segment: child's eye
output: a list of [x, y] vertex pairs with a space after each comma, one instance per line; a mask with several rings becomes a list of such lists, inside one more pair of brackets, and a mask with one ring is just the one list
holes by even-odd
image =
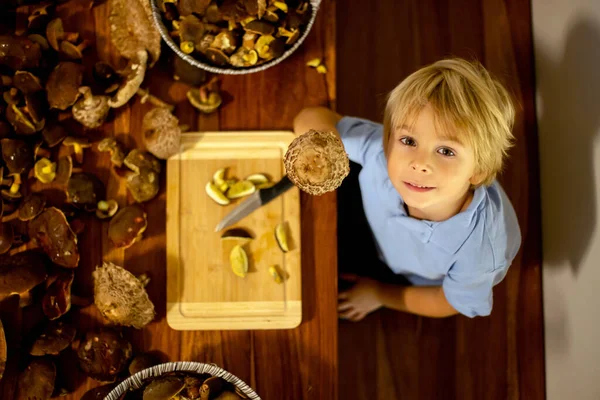
[[438, 151], [438, 153], [446, 157], [454, 157], [455, 155], [454, 151], [448, 148], [440, 148]]
[[415, 146], [416, 144], [416, 142], [410, 137], [402, 137], [400, 140], [401, 143], [407, 146]]

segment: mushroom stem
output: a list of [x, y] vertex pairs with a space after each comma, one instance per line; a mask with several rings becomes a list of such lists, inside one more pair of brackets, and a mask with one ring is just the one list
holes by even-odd
[[141, 103], [143, 104], [147, 101], [148, 101], [152, 104], [158, 107], [166, 108], [170, 111], [173, 111], [174, 107], [173, 105], [169, 104], [150, 94], [149, 90], [148, 90], [140, 88], [137, 91], [137, 96], [138, 94], [141, 98]]

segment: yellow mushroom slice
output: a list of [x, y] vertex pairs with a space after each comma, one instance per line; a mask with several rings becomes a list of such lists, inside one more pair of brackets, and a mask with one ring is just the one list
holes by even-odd
[[234, 183], [228, 190], [226, 194], [227, 198], [234, 199], [244, 197], [253, 193], [256, 191], [256, 186], [250, 181], [245, 180]]
[[287, 226], [285, 223], [281, 223], [276, 226], [275, 231], [275, 237], [278, 244], [281, 250], [285, 253], [289, 251], [290, 250], [287, 230]]
[[36, 162], [34, 168], [34, 175], [40, 182], [45, 183], [51, 183], [56, 177], [56, 173], [57, 163], [53, 162], [46, 158], [42, 158]]
[[327, 73], [327, 69], [325, 65], [322, 64], [316, 67], [317, 72], [321, 74], [325, 74]]
[[209, 197], [217, 203], [217, 204], [222, 205], [226, 205], [230, 203], [230, 199], [225, 196], [219, 189], [217, 186], [210, 182], [208, 182], [205, 187], [205, 190]]
[[310, 60], [306, 63], [307, 66], [316, 68], [317, 66], [321, 64], [321, 59], [319, 58], [315, 58]]
[[243, 278], [247, 275], [248, 269], [248, 258], [246, 253], [240, 245], [235, 245], [231, 251], [230, 256], [230, 264], [231, 268], [235, 275], [239, 276], [239, 277]]

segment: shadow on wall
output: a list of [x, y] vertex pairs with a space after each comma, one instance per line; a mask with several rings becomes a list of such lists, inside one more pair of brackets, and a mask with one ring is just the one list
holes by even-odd
[[544, 262], [551, 268], [568, 261], [574, 276], [578, 274], [581, 265], [589, 251], [597, 220], [596, 179], [594, 175], [594, 140], [600, 128], [600, 26], [583, 16], [575, 19], [568, 32], [563, 53], [553, 60], [543, 47], [536, 47], [536, 63], [538, 67], [538, 80], [545, 83], [538, 88], [538, 123], [540, 135], [540, 150], [542, 169], [546, 177], [542, 182], [542, 190], [545, 220], [544, 231]]

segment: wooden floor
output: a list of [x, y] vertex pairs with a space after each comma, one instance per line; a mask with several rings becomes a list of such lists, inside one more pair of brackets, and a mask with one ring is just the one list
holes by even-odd
[[494, 308], [491, 317], [471, 319], [462, 316], [440, 320], [421, 318], [388, 310], [378, 311], [359, 323], [339, 322], [340, 399], [477, 399], [541, 399], [545, 397], [542, 299], [541, 294], [541, 262], [539, 180], [534, 95], [534, 78], [529, 0], [383, 0], [364, 2], [337, 0], [337, 109], [340, 113], [381, 121], [386, 94], [405, 77], [418, 68], [448, 55], [478, 59], [510, 89], [519, 105], [515, 131], [517, 143], [501, 181], [514, 205], [520, 222], [524, 240], [522, 248], [505, 279], [494, 291]]

